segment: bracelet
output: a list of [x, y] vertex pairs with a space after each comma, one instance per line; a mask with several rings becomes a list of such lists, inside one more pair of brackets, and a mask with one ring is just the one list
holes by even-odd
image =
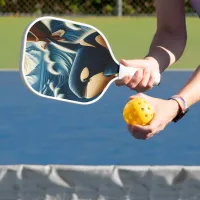
[[178, 121], [187, 113], [189, 109], [187, 103], [184, 98], [179, 95], [175, 95], [171, 97], [167, 100], [173, 99], [171, 100], [174, 100], [178, 103], [180, 111], [179, 112], [177, 115], [172, 121], [176, 123]]
[[170, 99], [175, 100], [179, 105], [180, 108], [182, 113], [186, 112], [184, 111], [187, 110], [188, 106], [187, 107], [187, 103], [184, 98], [179, 95], [175, 95], [169, 98]]

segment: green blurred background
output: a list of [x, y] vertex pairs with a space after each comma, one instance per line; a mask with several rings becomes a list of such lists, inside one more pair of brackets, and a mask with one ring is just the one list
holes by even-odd
[[[122, 58], [130, 59], [141, 58], [146, 55], [151, 41], [156, 29], [156, 23], [154, 2], [151, 0], [122, 0], [52, 0], [22, 0], [18, 1], [0, 0], [0, 27], [1, 25], [0, 33], [1, 55], [0, 64], [0, 68], [9, 69], [19, 69], [20, 61], [20, 52], [24, 30], [29, 24], [33, 20], [38, 16], [45, 15], [57, 16], [90, 24], [98, 28], [104, 33], [110, 44], [117, 61]], [[199, 20], [195, 15], [190, 5], [188, 0], [185, 0], [185, 8], [187, 15], [187, 20], [188, 42], [184, 54], [180, 60], [170, 68], [196, 68], [199, 63], [199, 41], [200, 37]]]
[[[90, 17], [86, 17], [72, 18], [68, 17], [67, 19], [75, 20], [81, 22], [88, 23], [98, 28], [104, 33], [110, 44], [116, 59], [126, 58], [127, 59], [136, 58], [140, 58], [144, 56], [147, 52], [151, 41], [155, 31], [156, 25], [156, 21], [155, 17]], [[24, 31], [29, 24], [35, 18], [31, 17], [1, 17], [0, 20], [1, 32], [0, 30], [1, 38], [0, 36], [1, 52], [0, 67], [6, 69], [18, 69], [20, 64], [20, 52], [22, 41]], [[198, 27], [200, 22], [198, 18], [192, 17], [187, 17], [187, 21], [188, 37], [187, 46], [184, 53], [183, 57], [175, 64], [170, 68], [195, 68], [199, 63], [199, 48], [200, 30]]]

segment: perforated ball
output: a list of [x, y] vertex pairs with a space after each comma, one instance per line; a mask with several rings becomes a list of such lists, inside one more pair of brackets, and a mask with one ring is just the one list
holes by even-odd
[[123, 116], [126, 123], [130, 125], [140, 125], [144, 126], [149, 124], [152, 120], [155, 114], [153, 106], [148, 102], [145, 99], [141, 98], [134, 98], [134, 99], [129, 101], [125, 106], [123, 112]]

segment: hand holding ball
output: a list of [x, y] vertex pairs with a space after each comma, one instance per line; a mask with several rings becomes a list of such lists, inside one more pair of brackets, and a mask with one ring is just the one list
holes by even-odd
[[130, 125], [140, 125], [144, 126], [149, 124], [152, 120], [155, 114], [155, 112], [153, 106], [148, 102], [145, 99], [141, 98], [135, 98], [131, 100], [125, 105], [123, 112], [123, 116], [126, 123]]

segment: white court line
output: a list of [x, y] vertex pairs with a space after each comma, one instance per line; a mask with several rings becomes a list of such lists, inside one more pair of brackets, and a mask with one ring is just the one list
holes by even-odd
[[[175, 71], [173, 72], [178, 71], [194, 71], [195, 69], [196, 68], [192, 69], [194, 68], [189, 69], [185, 68], [182, 68], [178, 69], [168, 69], [164, 71]], [[2, 68], [1, 67], [0, 72], [15, 72], [20, 70], [16, 68], [7, 69], [9, 68]]]
[[178, 69], [168, 69], [164, 71], [173, 71], [171, 72], [175, 71], [173, 72], [178, 71], [194, 71], [196, 69], [194, 68], [189, 69], [185, 68], [182, 68]]
[[20, 70], [16, 68], [7, 69], [9, 68], [2, 68], [1, 67], [0, 72], [15, 72]]

